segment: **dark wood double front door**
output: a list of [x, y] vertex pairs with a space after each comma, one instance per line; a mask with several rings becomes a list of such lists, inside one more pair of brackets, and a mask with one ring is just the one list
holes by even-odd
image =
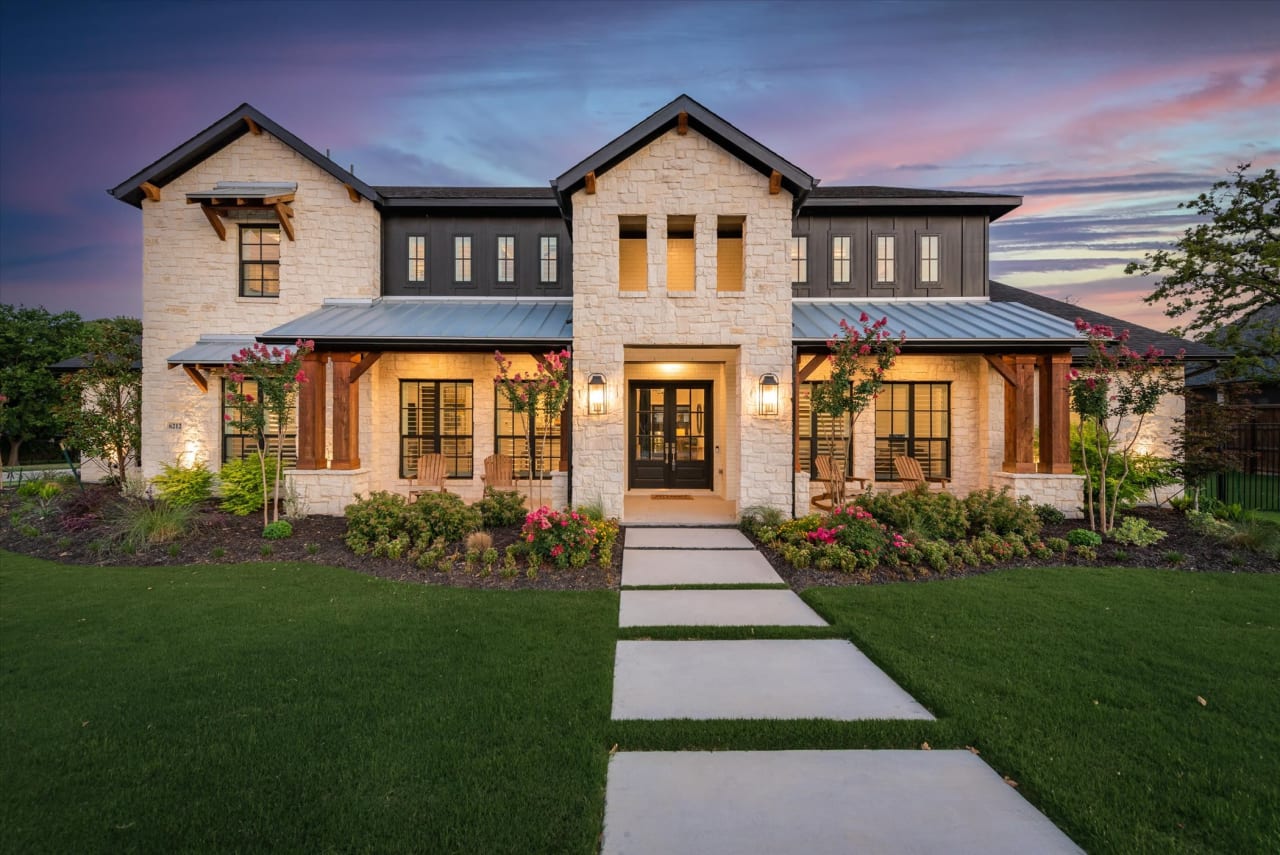
[[712, 456], [709, 443], [713, 433], [711, 394], [711, 381], [632, 381], [629, 386], [628, 423], [629, 449], [629, 488], [712, 489]]

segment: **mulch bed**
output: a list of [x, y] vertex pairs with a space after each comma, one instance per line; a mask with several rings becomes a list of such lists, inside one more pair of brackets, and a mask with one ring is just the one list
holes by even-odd
[[[61, 563], [104, 566], [148, 566], [293, 561], [340, 567], [384, 579], [487, 589], [596, 590], [619, 588], [624, 535], [617, 540], [609, 566], [563, 569], [543, 567], [531, 578], [522, 567], [515, 575], [505, 575], [499, 570], [467, 570], [461, 561], [449, 572], [419, 569], [408, 561], [356, 556], [345, 544], [346, 520], [340, 517], [311, 516], [293, 523], [293, 537], [269, 542], [261, 537], [261, 516], [236, 517], [212, 508], [200, 511], [190, 533], [179, 542], [129, 554], [117, 550], [103, 553], [98, 547], [107, 527], [103, 517], [118, 497], [114, 488], [86, 484], [86, 493], [76, 499], [74, 491], [65, 498], [64, 505], [75, 501], [79, 516], [50, 515], [43, 519], [29, 517], [21, 521], [40, 530], [34, 537], [22, 532], [10, 517], [22, 504], [11, 489], [0, 493], [0, 548]], [[1243, 549], [1232, 549], [1192, 531], [1184, 515], [1168, 509], [1140, 508], [1132, 511], [1169, 535], [1153, 548], [1124, 547], [1109, 541], [1099, 547], [1097, 560], [1087, 562], [1074, 555], [1045, 559], [1025, 558], [996, 565], [950, 570], [945, 578], [965, 577], [1007, 567], [1075, 565], [1148, 567], [1203, 572], [1280, 573], [1280, 564], [1269, 557]], [[773, 567], [793, 589], [940, 578], [926, 568], [878, 568], [867, 575], [793, 568], [773, 549], [756, 543]], [[489, 531], [500, 553], [519, 536], [517, 527]], [[1046, 527], [1043, 537], [1062, 536], [1083, 523], [1077, 520]]]

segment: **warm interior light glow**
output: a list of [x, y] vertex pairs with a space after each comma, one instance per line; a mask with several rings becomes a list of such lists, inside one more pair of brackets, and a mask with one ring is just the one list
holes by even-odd
[[606, 394], [607, 384], [604, 375], [599, 373], [592, 373], [588, 379], [588, 415], [602, 415], [606, 413]]
[[776, 374], [767, 373], [761, 376], [759, 391], [759, 402], [758, 411], [760, 416], [777, 416], [779, 412], [779, 382]]

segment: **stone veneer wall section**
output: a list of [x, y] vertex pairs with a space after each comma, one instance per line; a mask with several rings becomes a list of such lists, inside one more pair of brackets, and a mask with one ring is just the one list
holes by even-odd
[[[162, 463], [206, 461], [215, 469], [221, 460], [220, 382], [212, 376], [208, 394], [202, 394], [180, 369], [168, 370], [166, 357], [194, 343], [201, 334], [256, 334], [320, 307], [325, 297], [377, 297], [380, 259], [380, 216], [370, 201], [351, 202], [343, 185], [264, 131], [261, 135], [247, 134], [164, 186], [160, 202], [143, 201], [143, 473], [149, 477], [158, 473]], [[217, 181], [262, 181], [297, 182], [294, 206], [296, 242], [282, 235], [279, 298], [239, 298], [237, 221], [227, 219], [227, 240], [221, 242], [197, 205], [188, 205], [184, 193], [210, 189]]]
[[[725, 482], [738, 506], [765, 505], [789, 511], [792, 503], [792, 454], [787, 403], [777, 419], [754, 415], [754, 395], [759, 376], [771, 371], [783, 378], [782, 401], [790, 402], [791, 329], [790, 280], [784, 249], [792, 230], [792, 195], [785, 191], [770, 196], [768, 178], [691, 129], [683, 137], [672, 129], [598, 177], [595, 195], [580, 190], [573, 195], [574, 265], [574, 359], [576, 388], [583, 389], [589, 372], [601, 371], [614, 383], [608, 415], [587, 417], [584, 395], [575, 396], [574, 497], [599, 494], [607, 514], [621, 516], [626, 485], [626, 397], [623, 350], [626, 346], [738, 347], [736, 375], [725, 390], [728, 404], [738, 416], [736, 435], [726, 436], [725, 460], [740, 454], [735, 466], [726, 462]], [[645, 215], [648, 219], [648, 291], [621, 293], [618, 284], [619, 215]], [[666, 288], [666, 224], [668, 215], [695, 215], [695, 291], [669, 295]], [[744, 216], [744, 291], [716, 293], [717, 216]]]

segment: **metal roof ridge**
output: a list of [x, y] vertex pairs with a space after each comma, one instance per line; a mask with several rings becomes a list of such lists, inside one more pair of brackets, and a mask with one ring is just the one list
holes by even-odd
[[986, 296], [956, 297], [842, 297], [838, 298], [826, 297], [792, 297], [792, 303], [826, 304], [841, 303], [853, 303], [872, 304], [887, 303], [891, 304], [900, 303], [984, 303], [993, 302]]
[[498, 304], [523, 303], [572, 303], [573, 298], [563, 296], [491, 295], [389, 295], [378, 298], [375, 302], [392, 303], [483, 302]]

